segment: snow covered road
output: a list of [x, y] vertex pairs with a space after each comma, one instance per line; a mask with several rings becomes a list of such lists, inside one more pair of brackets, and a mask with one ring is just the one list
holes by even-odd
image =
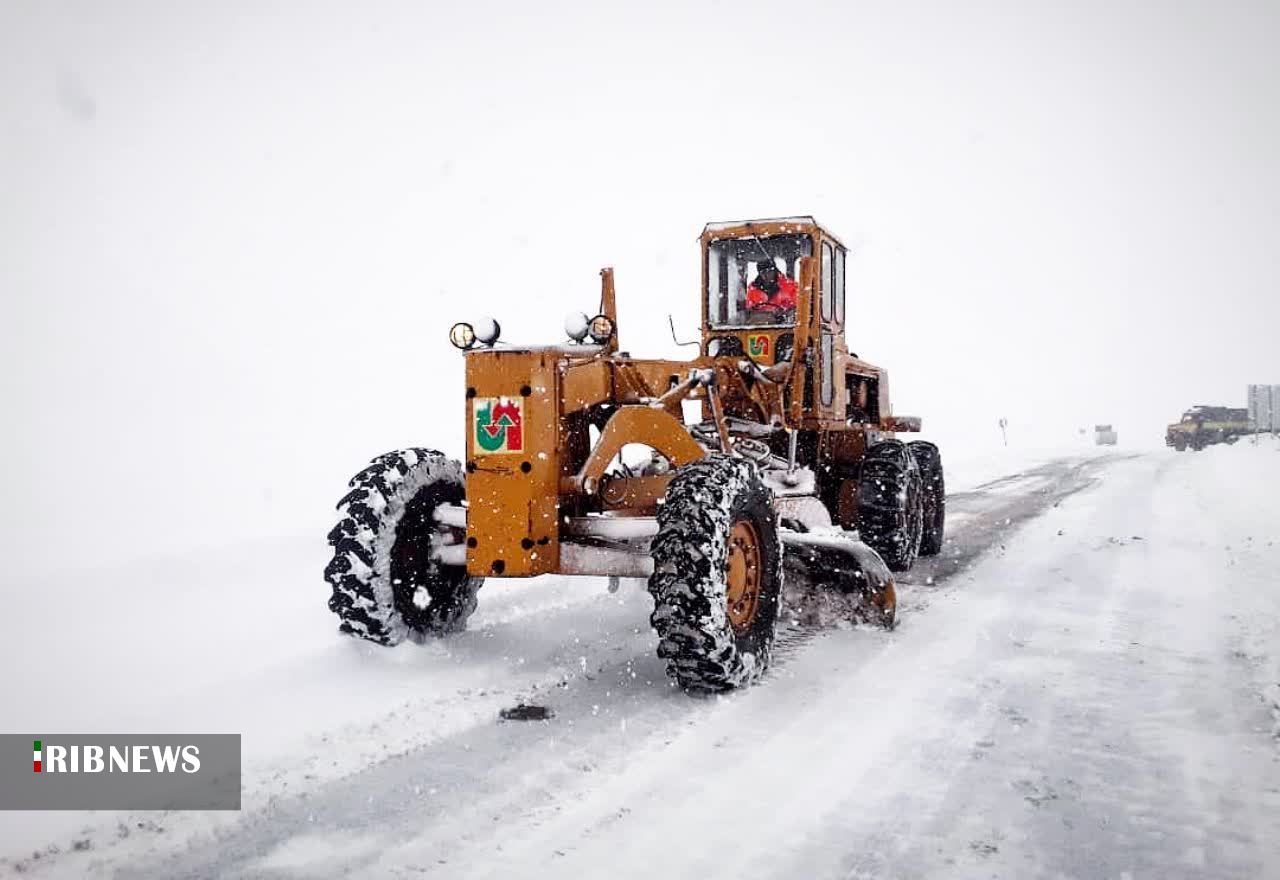
[[[204, 723], [244, 730], [247, 756], [244, 814], [151, 816], [150, 827], [88, 816], [87, 850], [11, 860], [8, 867], [48, 876], [197, 877], [389, 876], [834, 877], [1280, 877], [1280, 497], [1280, 451], [1243, 445], [1192, 455], [1157, 453], [1062, 462], [1022, 472], [949, 498], [950, 540], [941, 558], [918, 566], [902, 589], [899, 629], [785, 630], [777, 664], [760, 686], [722, 698], [692, 699], [668, 685], [647, 624], [649, 596], [636, 584], [613, 595], [561, 581], [485, 592], [471, 631], [440, 645], [385, 651], [344, 643], [272, 656], [243, 680], [212, 681], [174, 698], [163, 716], [170, 725]], [[548, 705], [556, 715], [548, 722], [498, 722], [497, 710], [521, 700]]]

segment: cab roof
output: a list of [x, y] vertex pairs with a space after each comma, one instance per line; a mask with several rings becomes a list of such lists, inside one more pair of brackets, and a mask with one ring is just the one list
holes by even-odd
[[817, 232], [843, 249], [843, 244], [838, 238], [816, 221], [815, 217], [808, 215], [795, 216], [746, 220], [712, 222], [706, 224], [700, 237], [704, 243], [708, 241], [747, 237], [753, 234], [760, 235], [772, 235]]

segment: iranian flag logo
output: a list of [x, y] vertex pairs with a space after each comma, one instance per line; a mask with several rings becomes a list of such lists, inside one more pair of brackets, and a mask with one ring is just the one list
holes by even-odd
[[42, 742], [39, 740], [35, 740], [33, 744], [34, 762], [34, 772], [38, 773], [42, 772]]

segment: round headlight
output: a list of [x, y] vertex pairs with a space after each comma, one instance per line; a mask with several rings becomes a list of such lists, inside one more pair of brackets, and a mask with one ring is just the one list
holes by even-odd
[[605, 315], [599, 314], [590, 320], [588, 329], [591, 337], [595, 343], [602, 345], [609, 341], [614, 332], [614, 325], [612, 320]]
[[565, 318], [564, 327], [565, 331], [569, 338], [576, 342], [582, 342], [587, 335], [589, 328], [589, 320], [585, 313], [580, 312], [576, 312], [569, 315]]
[[720, 339], [712, 339], [707, 345], [707, 355], [711, 357], [717, 357], [722, 346], [722, 343]]
[[474, 328], [475, 338], [481, 343], [487, 345], [492, 345], [497, 341], [500, 335], [500, 325], [492, 318], [486, 317], [478, 320]]
[[454, 324], [450, 331], [449, 337], [452, 344], [459, 349], [466, 350], [474, 346], [476, 341], [476, 334], [474, 329], [469, 323], [463, 322]]

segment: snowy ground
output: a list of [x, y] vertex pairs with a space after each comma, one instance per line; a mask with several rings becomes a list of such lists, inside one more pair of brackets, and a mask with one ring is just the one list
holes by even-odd
[[[242, 732], [246, 746], [245, 811], [240, 814], [0, 814], [0, 868], [38, 876], [598, 876], [1083, 877], [1280, 877], [1280, 449], [1244, 443], [1195, 455], [1166, 452], [1081, 456], [1064, 463], [952, 464], [951, 541], [939, 560], [919, 566], [902, 589], [903, 620], [897, 631], [787, 629], [778, 664], [760, 687], [719, 699], [691, 699], [667, 685], [647, 623], [648, 595], [636, 584], [610, 596], [599, 582], [555, 580], [487, 587], [470, 631], [445, 643], [383, 650], [336, 638], [318, 574], [324, 555], [316, 538], [77, 577], [53, 576], [32, 590], [17, 619], [50, 620], [49, 639], [82, 647], [34, 675], [9, 675], [0, 686], [8, 730]], [[557, 715], [546, 723], [498, 723], [497, 710], [522, 700], [549, 704]], [[18, 638], [0, 647], [6, 669], [23, 669], [32, 647]]]

